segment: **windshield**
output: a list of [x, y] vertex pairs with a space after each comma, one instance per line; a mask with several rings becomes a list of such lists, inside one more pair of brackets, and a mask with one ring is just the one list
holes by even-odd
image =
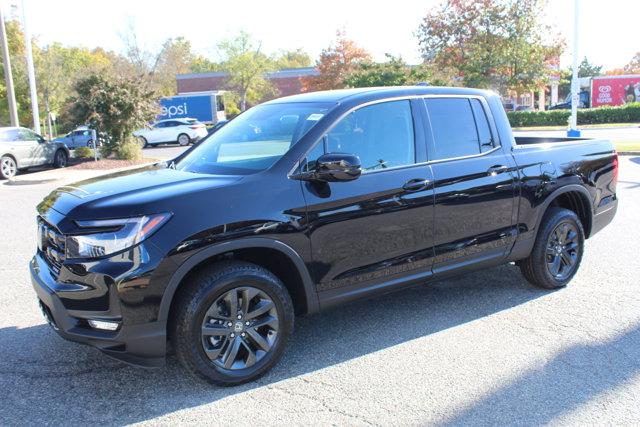
[[206, 139], [175, 165], [176, 169], [189, 172], [209, 174], [246, 175], [267, 169], [280, 158], [325, 115], [334, 104], [306, 103], [262, 104], [252, 108], [228, 123]]

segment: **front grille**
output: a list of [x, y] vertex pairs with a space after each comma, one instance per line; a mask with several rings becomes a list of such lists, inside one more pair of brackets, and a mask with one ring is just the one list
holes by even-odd
[[62, 264], [65, 259], [65, 238], [63, 234], [59, 232], [56, 228], [39, 217], [38, 220], [38, 248], [52, 271], [56, 276], [59, 274]]

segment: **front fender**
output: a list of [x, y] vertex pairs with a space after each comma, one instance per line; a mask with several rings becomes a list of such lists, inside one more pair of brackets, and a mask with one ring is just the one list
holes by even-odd
[[210, 258], [223, 253], [239, 249], [258, 248], [272, 249], [277, 250], [289, 258], [295, 265], [302, 279], [302, 283], [307, 307], [307, 314], [316, 313], [319, 309], [318, 296], [310, 275], [303, 260], [291, 247], [280, 241], [266, 238], [247, 238], [216, 244], [205, 248], [199, 251], [187, 259], [173, 274], [163, 294], [160, 306], [158, 317], [158, 321], [167, 321], [172, 301], [175, 294], [183, 278], [198, 265], [204, 261]]

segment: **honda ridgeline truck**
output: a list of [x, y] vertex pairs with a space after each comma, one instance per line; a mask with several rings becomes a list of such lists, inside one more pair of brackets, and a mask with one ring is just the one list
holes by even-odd
[[303, 94], [274, 100], [249, 109], [198, 145], [171, 161], [84, 181], [52, 191], [38, 207], [38, 248], [29, 268], [42, 311], [55, 330], [65, 339], [91, 345], [116, 358], [140, 366], [162, 366], [169, 340], [179, 360], [187, 369], [216, 384], [230, 385], [249, 381], [268, 371], [281, 357], [297, 316], [314, 313], [345, 302], [513, 261], [532, 285], [552, 290], [567, 285], [581, 264], [585, 240], [602, 230], [616, 215], [618, 159], [611, 141], [598, 139], [514, 137], [498, 97], [491, 92], [458, 88], [400, 87], [354, 89]]

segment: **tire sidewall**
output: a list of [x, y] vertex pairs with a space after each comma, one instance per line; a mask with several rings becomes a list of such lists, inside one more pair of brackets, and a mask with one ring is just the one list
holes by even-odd
[[[537, 260], [540, 260], [540, 271], [550, 288], [561, 288], [567, 285], [575, 275], [579, 269], [583, 255], [585, 238], [583, 226], [575, 213], [565, 209], [560, 209], [550, 215], [544, 224], [540, 241], [536, 243], [535, 254]], [[574, 225], [578, 231], [578, 251], [575, 268], [567, 278], [561, 281], [557, 280], [549, 271], [547, 267], [546, 254], [546, 250], [550, 236], [554, 229], [563, 222], [568, 222]]]
[[[196, 370], [207, 379], [218, 383], [232, 385], [240, 384], [254, 379], [262, 375], [280, 359], [293, 328], [293, 310], [290, 301], [283, 301], [282, 292], [287, 292], [281, 284], [275, 283], [260, 275], [243, 273], [244, 274], [228, 273], [201, 287], [188, 304], [184, 314], [188, 319], [188, 325], [186, 333], [187, 351], [191, 362]], [[204, 316], [211, 305], [224, 293], [235, 287], [252, 286], [266, 293], [276, 306], [280, 323], [277, 337], [272, 348], [263, 358], [250, 368], [235, 371], [225, 370], [214, 365], [206, 355], [202, 346], [201, 328]]]
[[[191, 141], [191, 139], [188, 134], [182, 133], [178, 135], [177, 140], [178, 144], [181, 146], [188, 146]], [[184, 136], [187, 138], [187, 142], [186, 144], [182, 144], [180, 141], [180, 139], [183, 135]]]
[[5, 176], [4, 173], [0, 170], [0, 176], [4, 179], [10, 179], [14, 177], [17, 173], [17, 164], [15, 160], [12, 157], [8, 156], [2, 156], [4, 157], [0, 157], [0, 167], [1, 169], [1, 163], [2, 163], [6, 160], [7, 160], [13, 163], [15, 172], [10, 176]]
[[[66, 153], [62, 150], [57, 150], [54, 156], [54, 167], [59, 168], [65, 168], [68, 162], [68, 157]], [[62, 158], [64, 159], [64, 163], [60, 162], [61, 157]]]

